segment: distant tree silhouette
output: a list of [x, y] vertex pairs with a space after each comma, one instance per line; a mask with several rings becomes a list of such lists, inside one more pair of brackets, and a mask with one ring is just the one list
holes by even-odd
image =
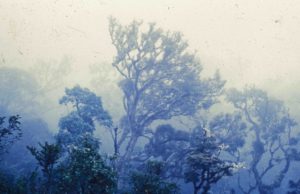
[[9, 147], [17, 140], [21, 137], [22, 133], [22, 131], [20, 127], [20, 121], [19, 121], [21, 117], [18, 115], [14, 116], [12, 116], [8, 118], [8, 122], [6, 126], [5, 125], [5, 117], [0, 117], [0, 155], [8, 151]]
[[282, 102], [268, 96], [266, 92], [255, 88], [246, 88], [242, 91], [240, 91], [233, 89], [228, 92], [227, 98], [239, 112], [239, 113], [248, 126], [240, 126], [240, 128], [236, 122], [236, 127], [231, 127], [231, 134], [236, 134], [230, 137], [237, 137], [241, 140], [235, 142], [235, 148], [232, 152], [240, 153], [243, 152], [244, 144], [246, 140], [251, 147], [244, 147], [251, 157], [244, 157], [240, 155], [236, 155], [239, 161], [246, 161], [248, 164], [246, 172], [248, 172], [248, 178], [253, 181], [248, 180], [248, 185], [240, 183], [240, 177], [239, 180], [239, 189], [244, 193], [258, 192], [268, 194], [274, 193], [275, 189], [280, 188], [281, 184], [290, 168], [292, 161], [299, 161], [299, 151], [296, 149], [299, 141], [299, 135], [292, 130], [296, 123], [290, 116], [287, 110]]

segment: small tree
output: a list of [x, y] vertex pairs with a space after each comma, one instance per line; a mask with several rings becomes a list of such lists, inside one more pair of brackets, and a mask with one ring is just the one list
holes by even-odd
[[185, 180], [188, 184], [190, 182], [193, 184], [194, 194], [201, 192], [203, 194], [207, 194], [211, 188], [212, 185], [216, 183], [225, 176], [231, 176], [235, 165], [233, 162], [227, 161], [222, 160], [219, 155], [222, 148], [217, 144], [216, 140], [213, 136], [209, 136], [207, 131], [202, 129], [194, 131], [194, 138], [192, 144], [191, 152], [187, 155], [187, 168], [185, 174]]
[[58, 145], [54, 144], [49, 144], [48, 142], [44, 142], [46, 143], [44, 144], [39, 143], [41, 150], [37, 150], [37, 148], [28, 146], [28, 149], [38, 162], [38, 163], [41, 168], [43, 173], [46, 178], [45, 184], [45, 188], [44, 192], [51, 194], [53, 190], [54, 182], [54, 172], [55, 166], [58, 161], [60, 157], [60, 149]]

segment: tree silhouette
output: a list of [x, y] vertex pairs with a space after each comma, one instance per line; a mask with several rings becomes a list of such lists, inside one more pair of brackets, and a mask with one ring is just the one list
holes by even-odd
[[110, 18], [109, 30], [112, 42], [116, 50], [116, 55], [113, 61], [113, 65], [123, 78], [119, 85], [123, 92], [123, 106], [126, 114], [121, 120], [121, 134], [117, 144], [120, 147], [126, 144], [124, 153], [122, 155], [121, 164], [126, 163], [123, 161], [129, 161], [139, 138], [146, 135], [149, 131], [149, 127], [155, 120], [167, 120], [177, 116], [188, 116], [192, 115], [201, 108], [208, 109], [215, 101], [217, 96], [221, 93], [224, 83], [217, 72], [214, 77], [206, 79], [200, 79], [200, 75], [202, 68], [195, 54], [188, 53], [188, 44], [182, 37], [180, 33], [165, 32], [154, 24], [148, 24], [145, 31], [141, 22], [133, 21], [129, 26], [121, 26], [114, 18]]

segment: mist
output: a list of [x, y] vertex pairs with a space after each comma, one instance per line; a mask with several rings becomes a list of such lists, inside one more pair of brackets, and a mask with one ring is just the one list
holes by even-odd
[[[246, 1], [233, 0], [225, 1], [207, 0], [193, 1], [165, 0], [161, 1], [115, 0], [51, 0], [47, 1], [21, 0], [2, 0], [0, 4], [0, 111], [2, 135], [0, 141], [0, 193], [148, 193], [179, 193], [299, 193], [300, 183], [297, 173], [299, 169], [299, 141], [300, 77], [300, 35], [300, 1]], [[76, 178], [72, 170], [89, 160], [98, 161], [100, 166], [109, 173], [101, 175], [108, 185], [94, 184], [92, 190], [56, 190], [63, 185], [80, 184], [90, 188], [89, 183]], [[206, 167], [222, 169], [222, 176], [216, 173], [213, 181], [209, 182], [197, 173]], [[45, 170], [39, 159], [44, 148], [53, 151], [53, 165]], [[216, 166], [198, 158], [201, 146], [209, 149], [200, 152], [213, 161], [218, 161]], [[138, 187], [145, 178], [150, 176], [159, 182], [149, 183], [150, 187]], [[143, 44], [143, 34], [149, 42], [149, 48]], [[34, 184], [35, 192], [28, 187], [30, 180]], [[166, 57], [169, 51], [177, 63]], [[132, 70], [130, 64], [136, 64], [142, 67]], [[69, 183], [63, 176], [75, 177]], [[85, 152], [87, 147], [95, 152]], [[91, 180], [100, 178], [93, 174]], [[153, 85], [148, 89], [147, 80]], [[20, 186], [17, 181], [27, 182]], [[151, 81], [154, 74], [158, 80]], [[32, 176], [39, 177], [33, 182]], [[158, 168], [162, 173], [154, 173]], [[154, 33], [150, 30], [153, 23]], [[157, 67], [148, 64], [162, 65]], [[110, 188], [105, 191], [99, 188]]]

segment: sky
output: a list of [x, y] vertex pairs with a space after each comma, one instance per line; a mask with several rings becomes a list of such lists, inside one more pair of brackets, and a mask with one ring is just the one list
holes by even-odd
[[183, 0], [67, 0], [0, 0], [0, 63], [9, 66], [17, 66], [27, 69], [41, 60], [46, 61], [59, 61], [65, 56], [71, 59], [73, 71], [72, 76], [68, 76], [68, 83], [73, 84], [77, 83], [89, 85], [90, 81], [90, 66], [94, 64], [101, 64], [105, 70], [103, 74], [107, 80], [113, 80], [116, 75], [110, 64], [115, 53], [108, 32], [108, 16], [116, 17], [122, 24], [129, 24], [133, 19], [142, 20], [146, 23], [151, 22], [156, 22], [158, 26], [165, 30], [182, 32], [192, 51], [196, 50], [204, 69], [204, 74], [210, 75], [218, 68], [223, 78], [227, 80], [227, 87], [236, 87], [240, 88], [246, 85], [254, 85], [266, 89], [272, 94], [288, 102], [294, 111], [300, 107], [300, 13], [300, 1], [295, 0]]

